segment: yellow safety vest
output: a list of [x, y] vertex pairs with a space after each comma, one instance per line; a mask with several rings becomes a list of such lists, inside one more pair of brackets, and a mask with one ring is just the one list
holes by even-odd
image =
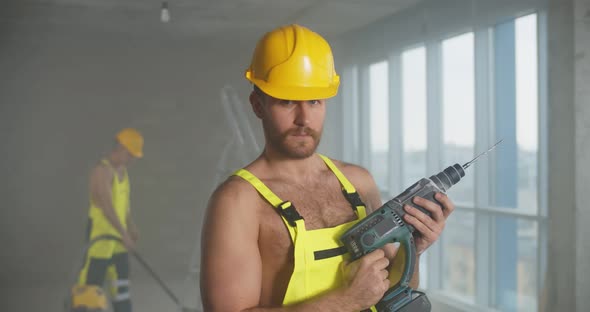
[[[111, 199], [113, 208], [124, 229], [127, 229], [127, 219], [129, 208], [129, 195], [130, 187], [128, 175], [125, 169], [121, 181], [117, 172], [107, 160], [103, 158], [102, 163], [108, 166], [113, 171], [113, 177], [111, 193]], [[79, 275], [79, 284], [85, 286], [91, 258], [106, 259], [111, 259], [114, 254], [123, 253], [128, 252], [122, 243], [112, 240], [100, 240], [95, 242], [88, 248], [85, 261]], [[118, 237], [122, 236], [112, 225], [103, 212], [92, 200], [92, 196], [90, 196], [89, 223], [89, 242], [95, 238], [102, 235], [112, 235]], [[117, 280], [117, 272], [110, 266], [106, 273], [111, 280]]]
[[339, 239], [344, 232], [360, 220], [366, 217], [366, 208], [352, 184], [346, 178], [330, 159], [322, 155], [319, 155], [340, 182], [345, 196], [350, 203], [357, 215], [358, 219], [338, 226], [306, 231], [304, 220], [297, 212], [292, 204], [288, 201], [283, 201], [250, 172], [244, 169], [238, 170], [235, 175], [240, 176], [254, 186], [261, 195], [274, 207], [278, 210], [290, 234], [294, 247], [294, 270], [289, 282], [283, 302], [284, 306], [293, 305], [323, 294], [344, 285], [341, 264], [344, 260], [345, 248], [341, 243]]
[[[111, 193], [112, 206], [123, 228], [127, 229], [127, 220], [130, 204], [129, 194], [130, 192], [130, 187], [129, 178], [126, 170], [124, 170], [123, 177], [120, 181], [117, 171], [113, 168], [108, 160], [104, 159], [102, 163], [108, 166], [113, 171], [113, 177]], [[91, 222], [90, 240], [97, 236], [106, 234], [121, 237], [119, 232], [110, 222], [106, 217], [101, 209], [93, 201], [91, 196], [90, 199], [90, 204], [89, 215]]]

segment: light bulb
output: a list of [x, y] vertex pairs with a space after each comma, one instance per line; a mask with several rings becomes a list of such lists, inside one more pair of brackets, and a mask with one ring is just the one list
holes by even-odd
[[166, 23], [170, 21], [170, 14], [168, 9], [168, 5], [166, 1], [162, 2], [160, 18], [163, 23]]

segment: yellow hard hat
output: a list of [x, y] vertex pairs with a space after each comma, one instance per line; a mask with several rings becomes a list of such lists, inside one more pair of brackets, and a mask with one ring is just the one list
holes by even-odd
[[278, 99], [295, 100], [309, 100], [330, 98], [337, 94], [340, 79], [335, 70], [332, 52], [330, 46], [323, 37], [307, 28], [295, 24], [278, 28], [264, 35], [258, 42], [253, 55], [251, 63], [245, 74], [246, 78], [265, 93]]
[[144, 141], [143, 137], [138, 130], [131, 128], [125, 128], [118, 132], [116, 136], [117, 141], [122, 145], [134, 156], [138, 158], [143, 157], [143, 147]]

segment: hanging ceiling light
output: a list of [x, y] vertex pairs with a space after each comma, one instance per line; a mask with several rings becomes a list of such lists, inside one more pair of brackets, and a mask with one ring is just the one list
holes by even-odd
[[170, 14], [167, 1], [163, 1], [161, 7], [161, 11], [160, 18], [161, 22], [166, 23], [170, 21]]

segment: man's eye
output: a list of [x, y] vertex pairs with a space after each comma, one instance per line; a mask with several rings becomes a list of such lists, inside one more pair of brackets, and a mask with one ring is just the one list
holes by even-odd
[[318, 104], [321, 102], [318, 100], [310, 100], [310, 104]]
[[288, 106], [294, 103], [292, 102], [294, 101], [286, 100], [281, 100], [280, 103], [283, 105]]

